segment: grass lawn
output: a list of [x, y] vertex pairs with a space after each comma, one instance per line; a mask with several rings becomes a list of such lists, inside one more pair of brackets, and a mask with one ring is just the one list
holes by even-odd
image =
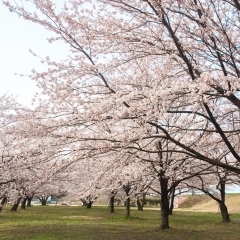
[[227, 240], [240, 239], [240, 214], [231, 214], [231, 218], [232, 222], [228, 224], [221, 223], [221, 217], [219, 213], [206, 213], [177, 211], [170, 218], [170, 229], [164, 230], [159, 230], [159, 218], [160, 212], [157, 210], [146, 210], [140, 212], [133, 208], [131, 212], [131, 218], [124, 218], [124, 209], [120, 207], [115, 209], [117, 211], [111, 214], [107, 207], [99, 207], [93, 206], [92, 210], [80, 206], [76, 207], [68, 206], [34, 206], [24, 210], [20, 209], [16, 212], [10, 212], [10, 208], [4, 208], [0, 215], [0, 239], [3, 240], [64, 240], [77, 240], [75, 239], [85, 240], [158, 240], [168, 239], [175, 240], [199, 239], [210, 240]]

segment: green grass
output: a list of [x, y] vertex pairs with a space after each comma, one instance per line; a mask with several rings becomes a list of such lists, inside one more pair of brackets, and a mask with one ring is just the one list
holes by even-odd
[[10, 208], [5, 208], [0, 214], [0, 239], [3, 240], [59, 240], [74, 240], [78, 239], [83, 240], [161, 240], [165, 239], [178, 240], [197, 239], [212, 240], [223, 240], [240, 239], [240, 214], [232, 214], [231, 217], [232, 222], [228, 224], [221, 223], [221, 218], [219, 213], [208, 213], [186, 212], [177, 211], [170, 218], [170, 229], [164, 230], [159, 230], [159, 218], [160, 212], [156, 210], [145, 210], [141, 213], [135, 209], [131, 211], [131, 218], [124, 218], [124, 209], [120, 207], [116, 208], [116, 212], [111, 214], [107, 207], [94, 207], [90, 210], [83, 207], [57, 206], [58, 207], [50, 206], [43, 207], [41, 206], [34, 206], [24, 210], [20, 209], [16, 212], [9, 212]]

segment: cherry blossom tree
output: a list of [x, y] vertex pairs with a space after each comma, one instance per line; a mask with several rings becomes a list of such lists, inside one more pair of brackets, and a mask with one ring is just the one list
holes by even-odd
[[21, 107], [14, 98], [5, 94], [5, 95], [0, 96], [0, 157], [1, 155], [0, 162], [0, 171], [1, 175], [0, 182], [0, 189], [1, 207], [1, 211], [4, 204], [8, 201], [11, 190], [16, 183], [17, 179], [15, 168], [17, 164], [16, 159], [13, 154], [13, 148], [14, 144], [13, 143], [16, 139], [16, 135], [12, 134], [7, 131], [8, 126], [14, 122], [13, 118], [16, 113], [16, 109]]
[[[186, 181], [186, 183], [185, 183], [188, 187], [192, 187], [201, 191], [209, 196], [213, 199], [218, 203], [222, 218], [222, 223], [226, 223], [230, 222], [230, 218], [225, 200], [226, 196], [226, 186], [232, 184], [236, 184], [239, 178], [237, 175], [227, 170], [217, 167], [211, 167], [210, 172], [200, 175], [197, 176], [192, 179], [191, 178], [191, 182]], [[225, 160], [226, 161], [228, 161], [226, 155]]]
[[[103, 167], [119, 164], [119, 169], [127, 169], [121, 160], [126, 154], [131, 156], [132, 161], [140, 170], [143, 159], [151, 164], [152, 160], [149, 156], [158, 156], [161, 190], [161, 194], [167, 197], [169, 176], [173, 175], [175, 164], [166, 172], [160, 156], [165, 149], [157, 148], [155, 142], [167, 142], [170, 147], [166, 152], [172, 152], [178, 159], [199, 159], [193, 163], [210, 164], [240, 174], [239, 137], [239, 110], [240, 106], [239, 93], [239, 5], [239, 1], [199, 0], [173, 1], [169, 0], [133, 0], [129, 1], [115, 0], [71, 1], [64, 3], [61, 9], [50, 0], [16, 1], [1, 1], [12, 11], [27, 20], [40, 24], [53, 34], [52, 38], [48, 39], [50, 43], [61, 40], [69, 46], [70, 54], [64, 61], [57, 62], [48, 57], [39, 59], [49, 67], [45, 72], [39, 72], [33, 68], [31, 77], [41, 89], [40, 99], [34, 110], [25, 117], [26, 137], [31, 135], [40, 145], [42, 157], [48, 161], [58, 156], [60, 161], [68, 158], [70, 163], [80, 162], [83, 166], [87, 166], [89, 160], [92, 170], [94, 166], [94, 159], [99, 159]], [[163, 211], [166, 221], [162, 228], [169, 227], [167, 219], [169, 204], [168, 199], [164, 197]], [[114, 164], [107, 165], [104, 156], [118, 152], [120, 157], [111, 160]], [[96, 174], [91, 185], [96, 186], [100, 174]], [[129, 200], [129, 184], [125, 183], [126, 194]], [[230, 162], [223, 161], [225, 155], [229, 155]], [[47, 140], [48, 147], [42, 147]], [[144, 177], [149, 172], [143, 170]], [[38, 55], [32, 51], [32, 55]]]
[[[81, 121], [105, 119], [117, 117], [120, 112], [121, 118], [126, 114], [132, 119], [136, 118], [143, 121], [148, 125], [156, 126], [172, 141], [199, 159], [239, 172], [234, 166], [229, 166], [199, 152], [197, 148], [192, 148], [187, 144], [181, 142], [168, 135], [158, 123], [159, 118], [166, 112], [176, 112], [181, 115], [204, 117], [205, 123], [209, 122], [215, 138], [223, 141], [238, 163], [239, 156], [230, 134], [226, 133], [225, 124], [215, 117], [231, 115], [238, 112], [239, 102], [237, 93], [239, 89], [238, 83], [239, 73], [237, 52], [239, 45], [237, 35], [238, 27], [236, 23], [239, 9], [237, 1], [232, 2], [226, 1], [154, 1], [136, 0], [129, 3], [122, 1], [91, 1], [87, 4], [80, 2], [72, 2], [64, 4], [62, 10], [58, 10], [51, 1], [41, 1], [37, 0], [32, 2], [38, 12], [31, 13], [24, 5], [3, 1], [10, 9], [26, 19], [40, 24], [58, 36], [48, 39], [51, 43], [60, 39], [69, 44], [72, 54], [65, 62], [57, 63], [47, 58], [42, 60], [52, 67], [45, 73], [37, 73], [34, 69], [32, 77], [50, 98], [53, 112], [58, 112], [64, 109], [65, 114], [71, 114], [72, 118], [82, 112], [85, 116]], [[237, 130], [228, 129], [231, 133]]]

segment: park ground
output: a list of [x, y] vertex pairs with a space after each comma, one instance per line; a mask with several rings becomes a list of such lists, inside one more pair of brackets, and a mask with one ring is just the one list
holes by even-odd
[[182, 209], [178, 209], [170, 218], [170, 229], [164, 230], [160, 230], [159, 225], [160, 211], [155, 208], [151, 209], [145, 209], [142, 213], [133, 207], [129, 218], [124, 217], [125, 212], [123, 207], [115, 207], [115, 213], [110, 213], [107, 206], [93, 206], [92, 210], [81, 206], [33, 206], [26, 209], [27, 210], [20, 209], [16, 212], [11, 212], [9, 207], [5, 207], [0, 215], [0, 240], [7, 240], [78, 240], [161, 240], [167, 239], [176, 240], [199, 239], [210, 240], [240, 240], [240, 213], [231, 213], [231, 223], [225, 224], [221, 223], [221, 217], [219, 212], [207, 212], [193, 211], [192, 206]]

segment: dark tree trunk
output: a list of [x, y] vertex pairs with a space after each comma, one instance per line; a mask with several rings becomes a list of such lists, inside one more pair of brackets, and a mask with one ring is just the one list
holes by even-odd
[[21, 209], [25, 209], [26, 207], [27, 198], [23, 198], [25, 199], [22, 199], [21, 204]]
[[220, 183], [220, 189], [221, 197], [221, 201], [219, 203], [222, 219], [223, 224], [224, 223], [228, 223], [230, 222], [230, 218], [227, 207], [225, 204], [225, 183], [224, 181]]
[[128, 217], [130, 217], [130, 198], [129, 196], [126, 200], [126, 212], [125, 216]]
[[143, 207], [139, 199], [139, 197], [137, 197], [137, 203], [138, 211], [143, 211]]
[[145, 207], [146, 207], [146, 193], [143, 193], [142, 206]]
[[227, 207], [226, 206], [222, 201], [220, 204], [219, 203], [222, 218], [222, 222], [225, 223], [229, 223], [230, 221], [230, 219]]
[[92, 206], [93, 201], [89, 201], [87, 204], [87, 208], [91, 208]]
[[11, 211], [17, 211], [19, 205], [21, 200], [21, 197], [19, 197], [17, 201], [16, 200], [16, 204], [15, 202], [11, 209]]
[[87, 206], [87, 201], [84, 199], [80, 198], [80, 199], [82, 202], [82, 206]]
[[110, 212], [113, 213], [114, 213], [114, 206], [115, 196], [114, 192], [111, 192], [110, 203]]
[[130, 197], [129, 193], [131, 189], [132, 188], [128, 185], [124, 185], [123, 188], [126, 194], [126, 212], [125, 216], [128, 217], [130, 217]]
[[4, 195], [1, 201], [0, 210], [1, 213], [3, 207], [6, 203], [7, 201], [7, 197], [5, 196]]
[[27, 207], [31, 207], [31, 202], [33, 197], [27, 197]]
[[[169, 227], [169, 208], [168, 189], [168, 180], [165, 176], [165, 171], [163, 170], [160, 170], [159, 174], [159, 178], [161, 193], [161, 202], [160, 200], [161, 206], [161, 223], [160, 225], [161, 229], [168, 229]], [[159, 155], [160, 166], [161, 168], [162, 169], [164, 168], [163, 163], [162, 149], [162, 145], [161, 142], [158, 142], [157, 147], [159, 151], [158, 155]]]
[[170, 215], [174, 214], [173, 213], [174, 204], [175, 192], [175, 187], [173, 187], [172, 191], [171, 189], [170, 199], [169, 214]]
[[41, 202], [42, 206], [46, 206], [47, 205], [47, 201], [49, 196], [43, 196], [39, 198], [40, 202]]
[[167, 179], [162, 176], [160, 177], [161, 195], [161, 226], [160, 224], [161, 229], [168, 229], [169, 227], [169, 208], [168, 191], [168, 179]]

